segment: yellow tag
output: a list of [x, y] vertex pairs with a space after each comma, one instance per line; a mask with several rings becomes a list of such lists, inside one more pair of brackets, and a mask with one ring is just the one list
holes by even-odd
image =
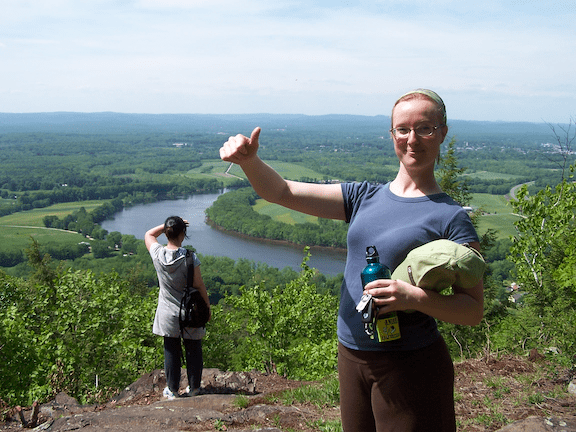
[[377, 331], [379, 342], [386, 342], [399, 339], [401, 338], [398, 317], [396, 312], [392, 312], [384, 316], [384, 317], [377, 320]]

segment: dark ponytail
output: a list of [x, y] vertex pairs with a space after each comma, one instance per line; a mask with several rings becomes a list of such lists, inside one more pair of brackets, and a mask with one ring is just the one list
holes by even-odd
[[186, 235], [187, 228], [186, 224], [182, 218], [178, 216], [171, 216], [166, 219], [164, 226], [164, 233], [169, 240], [173, 240], [178, 239], [182, 232]]

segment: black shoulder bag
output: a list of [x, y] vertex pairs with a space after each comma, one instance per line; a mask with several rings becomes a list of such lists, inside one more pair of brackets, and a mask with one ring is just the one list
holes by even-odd
[[182, 336], [185, 328], [190, 327], [195, 328], [204, 327], [208, 321], [209, 317], [209, 308], [201, 294], [197, 289], [193, 287], [194, 269], [194, 264], [192, 252], [187, 249], [186, 258], [188, 267], [187, 284], [180, 305], [179, 318], [180, 332]]

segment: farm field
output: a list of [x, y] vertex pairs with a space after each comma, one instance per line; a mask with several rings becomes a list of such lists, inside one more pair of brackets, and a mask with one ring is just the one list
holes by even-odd
[[[223, 182], [225, 186], [231, 183], [237, 178], [247, 179], [242, 170], [238, 165], [234, 164], [231, 167], [229, 161], [215, 160], [203, 160], [201, 167], [192, 169], [186, 172], [185, 176], [196, 179], [207, 178], [212, 178], [217, 179]], [[277, 161], [265, 161], [285, 178], [297, 180], [303, 178], [323, 179], [325, 175], [293, 163]]]
[[230, 172], [231, 176], [225, 174], [231, 163], [213, 159], [215, 160], [203, 160], [201, 167], [196, 168], [189, 170], [185, 173], [185, 176], [190, 178], [197, 179], [213, 178], [223, 182], [225, 186], [226, 186], [235, 181], [235, 177], [240, 177], [245, 178], [240, 168], [234, 165], [237, 170], [231, 169]]
[[[265, 162], [274, 169], [284, 178], [294, 180], [298, 180], [304, 178], [318, 179], [319, 180], [324, 179], [325, 175], [305, 167], [293, 163], [287, 162], [277, 161], [267, 161]], [[229, 173], [242, 178], [246, 178], [240, 167], [237, 165], [233, 165]], [[229, 164], [225, 165], [227, 170]]]
[[30, 246], [33, 237], [41, 245], [75, 245], [83, 241], [87, 241], [83, 235], [75, 232], [37, 227], [15, 227], [5, 226], [0, 224], [0, 228], [2, 232], [1, 237], [2, 241], [0, 245], [0, 251], [7, 251], [22, 250]]
[[494, 195], [482, 193], [473, 193], [471, 203], [474, 208], [482, 208], [485, 213], [480, 219], [478, 229], [481, 234], [490, 228], [496, 230], [496, 237], [498, 240], [508, 238], [515, 234], [514, 222], [518, 220], [519, 216], [512, 214], [512, 208], [504, 195]]
[[10, 225], [19, 226], [40, 227], [44, 227], [43, 218], [46, 216], [55, 216], [62, 218], [71, 213], [78, 210], [82, 207], [84, 207], [88, 213], [105, 202], [103, 201], [94, 200], [88, 201], [62, 203], [56, 204], [48, 207], [35, 209], [11, 214], [6, 216], [0, 217], [0, 226], [6, 226]]
[[476, 171], [472, 172], [468, 172], [463, 174], [463, 176], [473, 177], [482, 180], [512, 180], [516, 179], [520, 180], [522, 177], [517, 175], [487, 171]]
[[0, 217], [0, 228], [1, 234], [0, 251], [6, 251], [26, 248], [30, 243], [32, 237], [41, 244], [55, 244], [74, 245], [87, 239], [81, 234], [74, 232], [55, 229], [44, 228], [43, 217], [53, 215], [62, 218], [78, 210], [83, 207], [89, 212], [103, 203], [102, 201], [83, 201], [57, 204], [49, 207], [30, 210]]
[[308, 215], [285, 208], [279, 205], [270, 203], [262, 199], [258, 199], [253, 209], [258, 213], [272, 217], [274, 220], [292, 225], [303, 223], [317, 223], [318, 218], [314, 216]]

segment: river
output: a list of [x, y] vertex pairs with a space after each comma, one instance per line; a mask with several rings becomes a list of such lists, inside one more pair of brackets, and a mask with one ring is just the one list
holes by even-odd
[[[241, 237], [218, 230], [207, 225], [205, 221], [205, 211], [216, 199], [221, 194], [200, 194], [184, 199], [137, 205], [126, 209], [114, 215], [113, 219], [105, 221], [100, 226], [109, 232], [117, 231], [143, 240], [146, 230], [163, 223], [168, 216], [177, 215], [189, 221], [188, 235], [189, 239], [184, 240], [184, 245], [192, 245], [201, 255], [224, 256], [236, 260], [243, 258], [253, 261], [266, 263], [270, 266], [278, 268], [290, 267], [299, 272], [303, 256], [303, 247], [276, 243]], [[311, 248], [312, 255], [308, 265], [317, 269], [325, 275], [333, 276], [339, 273], [343, 273], [346, 259], [346, 253], [325, 248]], [[165, 243], [165, 238], [161, 236], [160, 241]]]

